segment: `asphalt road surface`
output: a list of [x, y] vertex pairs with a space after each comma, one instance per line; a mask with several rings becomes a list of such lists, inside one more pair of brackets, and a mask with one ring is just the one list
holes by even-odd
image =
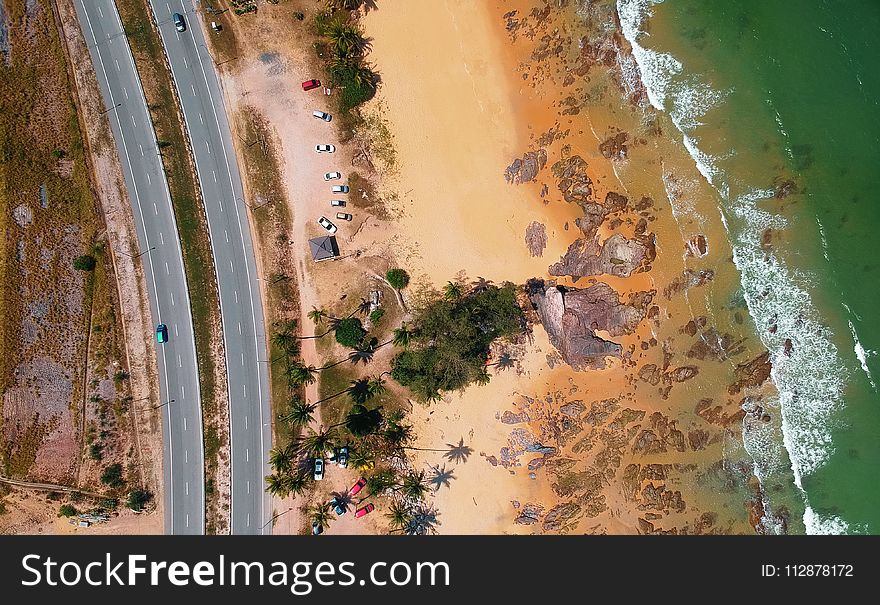
[[118, 251], [117, 262], [142, 262], [149, 292], [150, 309], [155, 322], [167, 324], [169, 340], [165, 345], [157, 344], [162, 419], [165, 437], [165, 531], [174, 534], [204, 534], [204, 472], [202, 426], [198, 373], [189, 297], [175, 218], [154, 132], [137, 72], [114, 2], [110, 0], [76, 0], [76, 7], [82, 30], [89, 48], [120, 157], [126, 185], [132, 206], [140, 249], [139, 257], [126, 258], [125, 252]]
[[[233, 534], [271, 533], [271, 500], [264, 488], [264, 476], [269, 474], [268, 453], [271, 443], [267, 356], [261, 299], [245, 200], [220, 87], [213, 60], [208, 52], [200, 21], [190, 2], [181, 0], [150, 0], [170, 64], [182, 106], [206, 210], [219, 291], [225, 347], [229, 396], [232, 497], [231, 518]], [[172, 20], [173, 13], [185, 15], [186, 31], [178, 32]]]

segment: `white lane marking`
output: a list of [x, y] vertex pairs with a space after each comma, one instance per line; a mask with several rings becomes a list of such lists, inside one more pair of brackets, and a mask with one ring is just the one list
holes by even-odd
[[153, 205], [154, 207], [154, 211], [155, 215], [158, 215], [158, 211], [156, 203], [154, 201]]
[[177, 355], [178, 363], [178, 367], [182, 367], [182, 362], [181, 355], [179, 354]]
[[195, 85], [191, 85], [191, 89], [193, 96], [196, 96], [196, 92], [194, 86]]
[[126, 100], [130, 99], [129, 98], [127, 91], [127, 90], [124, 86], [123, 88], [123, 93]]
[[100, 6], [97, 7], [100, 16], [102, 20], [104, 17], [104, 16]]
[[188, 68], [188, 64], [186, 60], [186, 58], [184, 55], [183, 60], [183, 61], [185, 68]]
[[241, 353], [241, 364], [243, 367], [244, 363], [244, 355], [245, 354]]
[[200, 124], [204, 124], [203, 119], [203, 117], [201, 113], [199, 113], [198, 116], [199, 116]]
[[250, 513], [248, 513], [247, 516], [247, 526], [249, 527], [251, 523], [250, 520]]
[[220, 200], [218, 199], [219, 210], [222, 212], [223, 212], [223, 209], [222, 200]]
[[149, 185], [153, 184], [152, 183], [152, 180], [150, 174], [148, 173], [146, 173], [146, 177]]
[[183, 424], [185, 432], [187, 429], [188, 431], [187, 424], [187, 420], [185, 416], [183, 419]]
[[208, 153], [209, 154], [211, 154], [211, 151], [210, 146], [208, 141], [206, 140], [205, 142]]
[[247, 414], [244, 418], [245, 424], [245, 429], [247, 430], [249, 425], [248, 418]]
[[114, 61], [117, 71], [121, 71], [120, 66], [118, 60], [114, 59]]
[[180, 38], [179, 32], [175, 31], [175, 34], [179, 42]]
[[226, 243], [229, 243], [228, 231], [226, 230], [224, 230], [224, 232]]
[[175, 336], [176, 338], [178, 335], [178, 329], [177, 324], [174, 324], [174, 328]]
[[229, 261], [231, 272], [234, 273], [234, 268], [233, 261], [231, 260]]
[[[185, 399], [185, 386], [183, 385], [181, 385], [181, 394], [182, 392], [181, 398], [184, 399]], [[186, 423], [184, 418], [184, 425], [186, 428]]]
[[162, 232], [159, 232], [160, 244], [164, 245], [164, 237]]
[[186, 495], [189, 495], [189, 482], [185, 482], [185, 491]]
[[188, 463], [188, 450], [185, 450], [185, 462]]
[[242, 323], [238, 322], [238, 329], [240, 336], [242, 333], [242, 329], [241, 324]]
[[165, 262], [165, 267], [167, 276], [168, 275], [170, 275], [170, 273], [169, 266], [167, 262]]
[[215, 183], [217, 182], [216, 171], [212, 170], [212, 173], [213, 179]]
[[250, 494], [251, 482], [249, 481], [247, 481], [247, 493]]
[[186, 526], [187, 527], [189, 527], [189, 515], [187, 512], [185, 520]]
[[141, 156], [144, 157], [144, 153], [143, 148], [141, 144], [138, 144], [138, 145], [140, 152]]
[[173, 292], [169, 292], [171, 301], [171, 305], [174, 306], [175, 306], [175, 302]]
[[134, 128], [137, 128], [137, 125], [133, 115], [130, 116]]
[[243, 389], [243, 398], [245, 398], [247, 397], [246, 392], [246, 384], [244, 384], [242, 385]]
[[172, 12], [171, 7], [170, 9], [170, 4], [168, 3], [166, 3], [166, 6], [169, 12], [170, 15]]
[[249, 462], [249, 450], [250, 449], [246, 448], [246, 461]]
[[238, 303], [238, 295], [237, 291], [234, 291], [234, 294], [235, 302]]

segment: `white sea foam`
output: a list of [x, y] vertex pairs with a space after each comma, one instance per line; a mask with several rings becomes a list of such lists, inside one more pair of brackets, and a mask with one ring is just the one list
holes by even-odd
[[867, 364], [867, 359], [869, 355], [876, 355], [876, 351], [869, 351], [864, 348], [859, 339], [854, 325], [850, 319], [848, 323], [854, 342], [854, 351], [868, 380], [875, 392], [877, 391], [877, 386], [874, 381], [870, 370]]
[[818, 514], [807, 504], [804, 516], [804, 521], [807, 533], [813, 535], [840, 535], [849, 533], [849, 524], [839, 517], [834, 515], [823, 517]]
[[[830, 426], [832, 416], [841, 406], [846, 373], [828, 328], [821, 323], [811, 301], [805, 276], [792, 272], [774, 255], [764, 250], [761, 244], [762, 232], [768, 228], [780, 229], [786, 225], [784, 219], [759, 207], [758, 202], [773, 196], [774, 190], [750, 189], [747, 183], [731, 182], [719, 165], [720, 158], [704, 152], [692, 130], [699, 125], [700, 117], [725, 97], [722, 93], [707, 94], [707, 87], [694, 84], [694, 80], [679, 78], [684, 66], [672, 55], [643, 47], [639, 42], [646, 36], [640, 26], [661, 0], [617, 0], [617, 6], [624, 35], [630, 43], [651, 103], [655, 108], [668, 111], [682, 134], [684, 144], [702, 175], [720, 194], [726, 205], [721, 214], [732, 244], [734, 261], [740, 272], [745, 300], [763, 343], [771, 353], [771, 376], [778, 390], [778, 401], [767, 402], [780, 408], [782, 441], [787, 451], [795, 483], [803, 494], [806, 510], [804, 521], [808, 533], [847, 532], [848, 525], [838, 517], [821, 518], [810, 508], [807, 495], [803, 490], [802, 479], [823, 465], [834, 451]], [[774, 436], [768, 431], [757, 429], [743, 432], [746, 448], [753, 457], [758, 478], [776, 470], [785, 457], [781, 449], [769, 446]], [[736, 228], [731, 230], [725, 211], [738, 218]], [[748, 192], [731, 199], [732, 184], [736, 190]], [[767, 328], [771, 324], [777, 326], [773, 334]], [[778, 112], [777, 123], [784, 133]]]

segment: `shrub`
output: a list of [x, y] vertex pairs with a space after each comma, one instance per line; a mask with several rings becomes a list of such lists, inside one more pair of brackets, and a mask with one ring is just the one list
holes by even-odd
[[68, 518], [77, 515], [78, 513], [77, 509], [73, 506], [69, 504], [65, 504], [60, 507], [59, 512], [59, 516], [68, 517]]
[[398, 268], [387, 271], [386, 278], [391, 286], [399, 290], [404, 288], [409, 284], [410, 278], [408, 274], [405, 270]]
[[367, 332], [363, 327], [361, 321], [357, 318], [347, 318], [340, 320], [335, 329], [335, 337], [338, 343], [350, 348], [356, 348], [363, 340]]
[[52, 151], [52, 156], [56, 159], [60, 159], [65, 158], [66, 154], [65, 150], [59, 148]]
[[139, 512], [152, 500], [153, 494], [147, 490], [139, 488], [135, 488], [129, 493], [126, 504], [130, 509]]
[[95, 269], [96, 265], [96, 260], [93, 256], [89, 255], [82, 255], [75, 258], [73, 262], [73, 267], [78, 270], [85, 271], [91, 271]]
[[92, 443], [89, 448], [89, 457], [94, 460], [98, 461], [102, 460], [103, 456], [103, 445], [99, 443]]
[[123, 476], [123, 472], [122, 465], [118, 463], [105, 467], [100, 479], [102, 483], [112, 488], [121, 488], [125, 483]]
[[375, 324], [381, 320], [385, 313], [385, 310], [381, 308], [378, 308], [371, 312], [369, 317], [370, 321]]

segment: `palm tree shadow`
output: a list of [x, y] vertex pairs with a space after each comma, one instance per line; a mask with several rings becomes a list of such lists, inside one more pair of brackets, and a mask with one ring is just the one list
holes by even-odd
[[469, 457], [473, 452], [472, 448], [464, 444], [463, 438], [461, 438], [458, 445], [446, 444], [449, 450], [443, 454], [443, 457], [454, 463], [465, 463]]
[[346, 511], [348, 511], [352, 508], [353, 504], [353, 499], [350, 494], [346, 491], [337, 491], [331, 493], [332, 499], [334, 499], [341, 504]]
[[437, 533], [437, 526], [441, 524], [438, 519], [439, 511], [431, 505], [423, 504], [413, 509], [409, 520], [404, 528], [404, 532], [408, 535], [425, 535]]
[[428, 482], [432, 485], [435, 492], [444, 486], [448, 488], [450, 487], [450, 481], [456, 478], [453, 473], [454, 469], [446, 469], [445, 464], [442, 468], [439, 466], [430, 466], [431, 470], [431, 475]]

